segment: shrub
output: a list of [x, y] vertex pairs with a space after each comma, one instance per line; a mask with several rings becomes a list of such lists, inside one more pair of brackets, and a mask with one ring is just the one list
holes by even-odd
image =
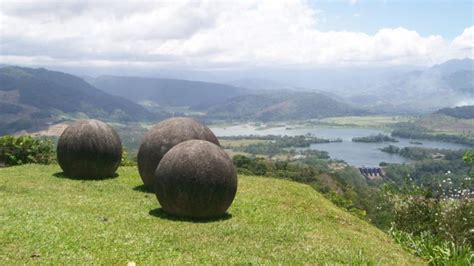
[[254, 175], [259, 175], [261, 176], [266, 174], [267, 172], [267, 167], [265, 163], [257, 158], [250, 158], [246, 156], [242, 155], [234, 155], [232, 159], [234, 164], [237, 168], [238, 172], [242, 174], [248, 173]]
[[469, 189], [463, 189], [457, 196], [448, 191], [448, 194], [440, 193], [439, 198], [431, 198], [426, 195], [416, 195], [413, 193], [410, 195], [398, 195], [392, 199], [394, 206], [394, 219], [393, 224], [394, 228], [418, 236], [425, 232], [432, 234], [441, 239], [454, 242], [459, 245], [469, 244], [471, 247], [474, 246], [474, 233], [471, 228], [474, 228], [474, 201], [470, 198]]
[[50, 140], [34, 138], [30, 136], [22, 136], [16, 137], [8, 135], [6, 136], [0, 137], [0, 162], [8, 166], [18, 165], [32, 163], [46, 164], [51, 163], [54, 159], [54, 150], [52, 142]]
[[458, 244], [462, 244], [466, 243], [473, 247], [474, 247], [474, 200], [466, 197], [464, 197], [459, 199], [451, 200], [444, 202], [441, 211], [439, 221], [438, 220], [439, 228], [437, 234], [444, 239], [451, 241]]
[[472, 151], [468, 151], [464, 154], [463, 159], [465, 162], [470, 168], [469, 172], [468, 174], [472, 177], [474, 177], [474, 150], [470, 150]]
[[438, 229], [438, 221], [437, 219], [440, 212], [440, 205], [434, 200], [426, 198], [422, 196], [408, 196], [396, 209], [394, 223], [397, 229], [417, 235], [425, 231], [433, 232]]
[[131, 158], [127, 150], [128, 149], [123, 148], [122, 152], [122, 156], [120, 164], [120, 166], [137, 166], [137, 164], [136, 157]]

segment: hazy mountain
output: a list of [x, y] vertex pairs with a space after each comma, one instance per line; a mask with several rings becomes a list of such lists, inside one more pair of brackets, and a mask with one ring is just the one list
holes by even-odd
[[245, 88], [252, 90], [296, 90], [297, 88], [293, 86], [284, 84], [270, 80], [262, 79], [247, 78], [243, 78], [243, 79], [234, 80], [234, 81], [227, 82], [227, 84], [238, 87]]
[[110, 95], [92, 86], [83, 80], [75, 76], [61, 72], [51, 71], [42, 68], [38, 69], [19, 67], [5, 67], [0, 69], [0, 118], [1, 124], [0, 131], [6, 131], [10, 132], [21, 129], [27, 129], [40, 126], [52, 121], [55, 117], [68, 115], [85, 116], [107, 120], [119, 120], [123, 121], [160, 119], [164, 117], [159, 114], [152, 114], [141, 106], [129, 100], [116, 96]]
[[465, 59], [461, 60], [451, 60], [439, 65], [437, 65], [423, 71], [413, 71], [403, 74], [398, 75], [385, 81], [376, 83], [366, 88], [363, 93], [353, 95], [348, 98], [353, 102], [379, 108], [379, 110], [389, 108], [397, 110], [403, 110], [415, 112], [420, 111], [434, 111], [441, 108], [459, 105], [463, 101], [468, 101], [474, 98], [474, 70], [472, 67], [474, 61], [470, 59]]
[[151, 78], [139, 77], [107, 76], [101, 76], [96, 78], [86, 80], [98, 88], [108, 93], [116, 95], [138, 102], [151, 101], [160, 105], [167, 106], [188, 106], [204, 104], [213, 104], [222, 102], [233, 97], [245, 94], [247, 90], [242, 88], [238, 88], [233, 86], [215, 83], [174, 79]]
[[461, 70], [448, 74], [444, 75], [443, 79], [444, 79], [451, 88], [458, 92], [466, 94], [468, 96], [474, 96], [474, 69], [470, 69], [472, 70]]
[[465, 70], [474, 71], [474, 60], [467, 58], [463, 59], [455, 59], [449, 60], [441, 64], [435, 65], [431, 67], [431, 71], [439, 71], [445, 74], [450, 74], [459, 71]]
[[309, 92], [290, 92], [280, 93], [270, 93], [254, 95], [245, 95], [232, 98], [222, 103], [205, 107], [201, 106], [199, 110], [205, 110], [210, 118], [221, 119], [236, 119], [247, 120], [254, 119], [264, 121], [311, 119], [334, 116], [355, 115], [367, 114], [367, 111], [357, 108], [345, 103], [341, 102], [319, 93]]
[[[325, 94], [333, 98], [337, 96], [358, 105], [370, 108], [376, 112], [402, 113], [419, 112], [431, 112], [444, 107], [450, 107], [474, 102], [474, 78], [473, 59], [454, 59], [429, 68], [409, 66], [389, 67], [324, 67], [301, 69], [254, 69], [216, 72], [211, 74], [207, 73], [192, 73], [194, 78], [204, 80], [211, 80], [217, 82], [222, 82], [243, 88], [266, 90], [286, 90], [313, 91]], [[186, 72], [180, 73], [186, 76]]]

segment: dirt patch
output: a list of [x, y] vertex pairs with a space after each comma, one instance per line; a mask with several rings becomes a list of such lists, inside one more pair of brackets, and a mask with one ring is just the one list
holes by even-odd
[[51, 137], [60, 136], [65, 129], [70, 125], [65, 123], [59, 123], [61, 124], [57, 124], [49, 126], [47, 129], [31, 133], [30, 135], [37, 137]]

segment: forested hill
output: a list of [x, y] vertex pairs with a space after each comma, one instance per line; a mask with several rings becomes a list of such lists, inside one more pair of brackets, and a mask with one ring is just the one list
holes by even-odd
[[471, 106], [465, 106], [450, 108], [444, 108], [436, 112], [436, 113], [445, 115], [457, 118], [468, 119], [474, 119], [474, 105], [469, 105]]
[[217, 119], [252, 119], [264, 121], [291, 120], [311, 119], [335, 116], [358, 115], [369, 114], [366, 110], [339, 101], [319, 93], [309, 92], [276, 92], [254, 95], [246, 95], [232, 98], [222, 103], [213, 105], [196, 107], [197, 109], [206, 111], [209, 117]]
[[56, 115], [65, 114], [77, 114], [93, 118], [98, 118], [106, 120], [118, 120], [122, 121], [139, 120], [152, 120], [162, 118], [160, 114], [152, 114], [141, 106], [129, 100], [116, 96], [110, 95], [92, 86], [80, 78], [66, 73], [51, 71], [42, 68], [38, 69], [11, 66], [0, 68], [0, 110], [3, 110], [0, 114], [0, 132], [19, 130], [41, 125]]
[[151, 101], [157, 104], [167, 106], [190, 106], [204, 104], [213, 104], [222, 102], [233, 97], [245, 94], [249, 90], [224, 84], [174, 79], [136, 77], [112, 76], [101, 76], [96, 78], [87, 78], [86, 80], [98, 88], [108, 93], [130, 99], [136, 102]]

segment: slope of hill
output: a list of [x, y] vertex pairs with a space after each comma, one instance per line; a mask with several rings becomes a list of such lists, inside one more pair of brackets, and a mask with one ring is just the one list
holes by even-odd
[[293, 90], [297, 89], [293, 86], [283, 84], [270, 80], [262, 79], [248, 78], [244, 78], [242, 79], [234, 80], [227, 83], [230, 85], [242, 88], [245, 88], [253, 90]]
[[336, 100], [319, 93], [307, 92], [289, 92], [285, 93], [279, 92], [277, 93], [270, 93], [255, 95], [247, 95], [232, 98], [222, 103], [205, 107], [201, 106], [200, 109], [205, 109], [209, 117], [217, 119], [242, 119], [246, 120], [253, 119], [265, 121], [290, 120], [293, 119], [297, 120], [319, 118], [334, 116], [358, 115], [367, 114], [367, 111]]
[[443, 108], [435, 113], [447, 115], [452, 117], [466, 119], [474, 119], [474, 105], [469, 105], [471, 106], [463, 106], [451, 108]]
[[141, 190], [141, 182], [135, 167], [123, 167], [119, 169], [119, 177], [100, 181], [79, 181], [63, 177], [58, 166], [27, 165], [0, 169], [0, 214], [2, 225], [0, 232], [0, 261], [9, 264], [103, 264], [124, 265], [131, 261], [141, 265], [170, 264], [317, 264], [321, 263], [362, 265], [371, 264], [415, 265], [423, 262], [402, 249], [386, 234], [364, 221], [335, 206], [310, 187], [299, 183], [275, 179], [246, 176], [239, 176], [239, 187], [236, 198], [227, 216], [220, 220], [206, 221], [181, 220], [170, 217], [162, 212], [154, 195]]
[[130, 99], [136, 102], [151, 101], [164, 106], [190, 106], [204, 104], [212, 104], [221, 102], [225, 100], [245, 93], [246, 89], [238, 88], [233, 86], [215, 83], [174, 79], [134, 77], [108, 76], [99, 76], [101, 77], [87, 79], [87, 81], [102, 90], [108, 93]]
[[0, 133], [9, 133], [13, 130], [29, 129], [50, 122], [55, 115], [64, 114], [80, 114], [96, 118], [125, 121], [134, 120], [147, 120], [164, 118], [162, 114], [152, 114], [141, 106], [126, 99], [108, 94], [95, 88], [78, 77], [65, 73], [40, 69], [17, 67], [5, 67], [0, 69], [0, 109], [4, 112], [0, 113], [1, 128]]

